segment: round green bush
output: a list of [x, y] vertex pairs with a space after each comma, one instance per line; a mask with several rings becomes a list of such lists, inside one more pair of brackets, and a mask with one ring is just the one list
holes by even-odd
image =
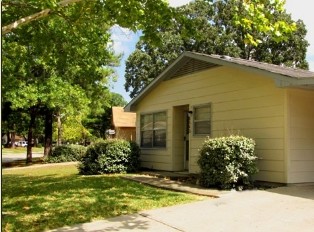
[[230, 136], [228, 137], [223, 137], [210, 139], [209, 137], [204, 143], [200, 150], [200, 156], [198, 162], [200, 169], [200, 185], [207, 187], [217, 187], [222, 189], [241, 188], [251, 184], [251, 176], [257, 172], [256, 161], [257, 157], [254, 155], [255, 141], [252, 139], [241, 136]]
[[123, 140], [106, 140], [103, 142], [96, 143], [93, 145], [89, 146], [87, 151], [85, 155], [82, 159], [79, 166], [79, 170], [80, 174], [91, 175], [95, 174], [116, 173], [122, 173], [133, 172], [137, 171], [140, 165], [139, 157], [140, 155], [140, 151], [139, 147], [136, 143]]
[[79, 161], [85, 154], [87, 149], [85, 146], [79, 145], [60, 145], [62, 146], [57, 146], [54, 148], [53, 149], [51, 154], [46, 160], [46, 162], [51, 163], [69, 162], [74, 161]]

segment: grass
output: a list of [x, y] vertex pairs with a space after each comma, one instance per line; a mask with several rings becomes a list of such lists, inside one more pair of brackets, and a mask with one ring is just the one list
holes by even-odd
[[71, 225], [127, 214], [131, 214], [143, 210], [185, 203], [201, 199], [203, 198], [193, 195], [159, 189], [122, 179], [120, 175], [79, 176], [75, 165], [68, 165], [66, 166], [49, 166], [49, 168], [39, 167], [19, 169], [3, 169], [2, 184], [2, 231], [40, 231], [62, 227], [67, 225]]
[[[26, 154], [27, 150], [26, 149], [28, 148], [24, 147], [17, 147], [15, 148], [2, 148], [2, 153], [5, 154]], [[33, 153], [42, 153], [44, 152], [44, 148], [41, 148], [33, 147], [32, 150]]]

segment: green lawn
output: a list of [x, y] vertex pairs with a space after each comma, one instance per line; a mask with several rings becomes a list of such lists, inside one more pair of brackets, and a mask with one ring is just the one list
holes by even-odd
[[[2, 148], [2, 153], [5, 154], [26, 154], [27, 150], [26, 149], [28, 148], [24, 147], [17, 147], [15, 148]], [[44, 148], [40, 148], [34, 147], [32, 148], [32, 152], [37, 153], [42, 153], [44, 152]]]
[[79, 175], [75, 165], [70, 165], [66, 166], [52, 166], [48, 168], [36, 167], [38, 168], [16, 169], [3, 169], [2, 176], [2, 231], [41, 231], [101, 219], [112, 217], [124, 214], [131, 214], [143, 210], [185, 203], [202, 199], [198, 196], [158, 189], [123, 179], [118, 175], [83, 176]]

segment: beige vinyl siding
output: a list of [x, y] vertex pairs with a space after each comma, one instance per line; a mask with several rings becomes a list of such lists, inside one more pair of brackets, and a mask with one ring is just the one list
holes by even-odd
[[[256, 178], [260, 180], [279, 182], [285, 182], [284, 155], [285, 154], [284, 135], [284, 109], [285, 89], [276, 88], [273, 80], [265, 77], [247, 73], [238, 69], [227, 67], [219, 67], [215, 68], [174, 79], [162, 82], [147, 95], [137, 106], [137, 112], [142, 113], [164, 109], [168, 109], [168, 133], [177, 128], [173, 126], [172, 111], [174, 106], [189, 105], [189, 110], [193, 110], [194, 106], [211, 103], [212, 129], [212, 137], [223, 136], [233, 133], [242, 135], [254, 138], [257, 143], [257, 152], [259, 159], [258, 163], [260, 171]], [[194, 136], [192, 132], [190, 135], [190, 154], [189, 171], [193, 173], [200, 171], [197, 164], [198, 155], [198, 151], [206, 136]], [[172, 149], [178, 146], [178, 140], [174, 141], [172, 135], [167, 134], [167, 149], [163, 151], [154, 151], [159, 155], [163, 154], [169, 157], [171, 161], [180, 160], [170, 156], [175, 154]], [[142, 151], [143, 157], [147, 154], [156, 155], [144, 150]], [[191, 120], [191, 131], [193, 132], [193, 124]], [[162, 169], [166, 170], [166, 165]]]
[[314, 182], [314, 106], [313, 108], [314, 100], [314, 90], [306, 90], [292, 89], [288, 91], [289, 107], [289, 132], [290, 136], [289, 145], [290, 148], [288, 168], [289, 166], [288, 183]]

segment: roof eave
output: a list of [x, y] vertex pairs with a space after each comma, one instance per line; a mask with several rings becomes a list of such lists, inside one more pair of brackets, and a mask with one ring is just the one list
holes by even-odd
[[173, 72], [173, 68], [181, 61], [184, 56], [186, 56], [186, 52], [184, 53], [183, 53], [173, 62], [159, 75], [146, 87], [134, 98], [124, 107], [124, 110], [128, 112], [133, 112], [136, 110], [136, 106], [137, 102], [141, 100], [144, 96], [146, 96], [149, 90], [153, 88], [161, 82], [162, 82], [167, 75], [168, 73]]
[[277, 87], [298, 87], [307, 86], [314, 87], [314, 76], [309, 78], [297, 78], [273, 72], [263, 69], [257, 67], [253, 67], [248, 65], [236, 63], [232, 60], [216, 57], [212, 57], [204, 54], [192, 52], [184, 52], [157, 77], [133, 99], [124, 107], [125, 111], [136, 111], [136, 106], [139, 101], [148, 94], [149, 91], [172, 74], [177, 71], [181, 64], [185, 62], [185, 58], [190, 58], [198, 60], [215, 64], [221, 66], [226, 66], [244, 70], [268, 77], [274, 80]]

